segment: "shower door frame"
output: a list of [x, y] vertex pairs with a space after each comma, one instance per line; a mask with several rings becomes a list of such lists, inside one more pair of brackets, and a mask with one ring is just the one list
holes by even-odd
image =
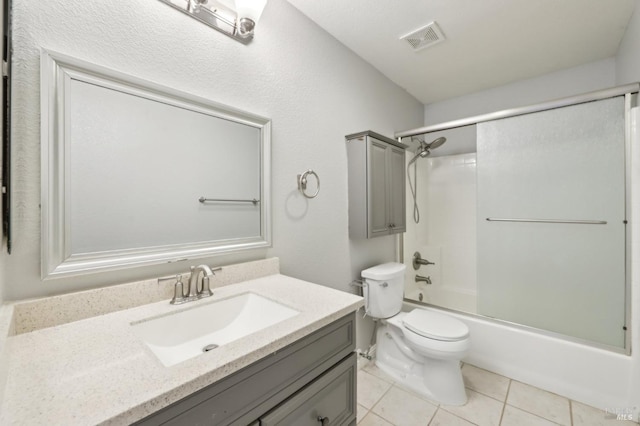
[[[401, 143], [403, 138], [439, 131], [447, 130], [494, 120], [561, 108], [615, 97], [624, 96], [625, 144], [624, 150], [625, 154], [625, 187], [624, 191], [625, 195], [624, 205], [625, 215], [625, 310], [625, 330], [624, 347], [618, 347], [543, 329], [472, 313], [452, 309], [410, 299], [404, 298], [405, 302], [482, 319], [487, 321], [537, 333], [544, 335], [627, 355], [631, 354], [632, 327], [631, 316], [631, 277], [632, 213], [631, 209], [632, 183], [631, 179], [632, 145], [631, 109], [638, 106], [638, 92], [640, 92], [640, 83], [633, 83], [574, 96], [557, 99], [546, 102], [479, 115], [395, 133], [394, 137]], [[399, 233], [397, 241], [397, 257], [400, 263], [404, 263], [404, 235]], [[640, 187], [640, 181], [635, 183]]]

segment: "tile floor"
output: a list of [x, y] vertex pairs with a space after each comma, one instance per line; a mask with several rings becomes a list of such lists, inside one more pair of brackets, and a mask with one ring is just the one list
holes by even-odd
[[463, 365], [462, 370], [469, 400], [467, 404], [461, 407], [440, 405], [403, 388], [400, 383], [396, 383], [376, 367], [374, 363], [370, 362], [358, 371], [358, 403], [357, 422], [359, 426], [507, 426], [638, 426], [635, 422], [618, 420], [597, 409], [467, 364]]

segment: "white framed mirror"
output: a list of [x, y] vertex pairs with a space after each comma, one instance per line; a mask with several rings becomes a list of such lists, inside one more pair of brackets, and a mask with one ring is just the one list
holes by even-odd
[[270, 144], [271, 120], [55, 52], [43, 51], [41, 57], [42, 278], [46, 279], [205, 257], [229, 252], [270, 246]]

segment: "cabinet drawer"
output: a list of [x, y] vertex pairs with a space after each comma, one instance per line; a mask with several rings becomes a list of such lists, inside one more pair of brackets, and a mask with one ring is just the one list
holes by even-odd
[[[260, 418], [260, 426], [288, 425], [303, 426], [318, 426], [322, 424], [335, 426], [351, 424], [356, 417], [356, 380], [357, 370], [355, 353], [351, 355], [303, 389], [297, 394], [264, 416]], [[325, 423], [321, 423], [321, 418], [325, 418]]]

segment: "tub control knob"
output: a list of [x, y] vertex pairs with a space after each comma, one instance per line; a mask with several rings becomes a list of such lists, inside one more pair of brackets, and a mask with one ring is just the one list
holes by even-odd
[[435, 263], [425, 259], [422, 259], [421, 255], [419, 252], [415, 252], [413, 258], [413, 262], [412, 262], [414, 270], [418, 270], [419, 269], [421, 265], [435, 265]]

